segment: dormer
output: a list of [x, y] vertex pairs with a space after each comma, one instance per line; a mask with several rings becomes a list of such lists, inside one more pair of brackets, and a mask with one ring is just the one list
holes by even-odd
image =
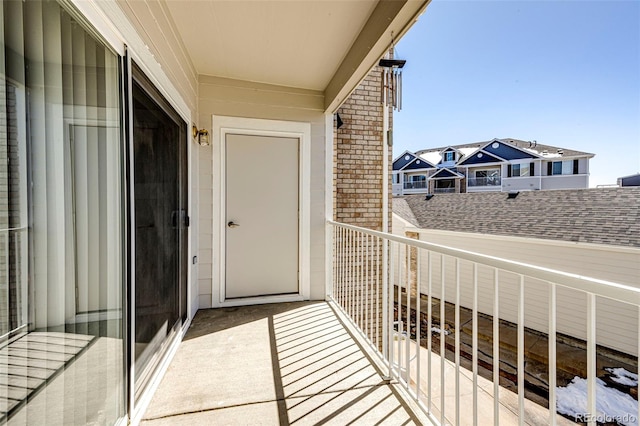
[[458, 150], [452, 147], [448, 147], [440, 152], [441, 158], [440, 162], [438, 163], [438, 167], [450, 167], [454, 166], [459, 159], [462, 158], [462, 153]]

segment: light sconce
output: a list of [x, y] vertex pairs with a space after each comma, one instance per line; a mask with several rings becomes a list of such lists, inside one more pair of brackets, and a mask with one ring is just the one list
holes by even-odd
[[196, 126], [192, 126], [192, 135], [193, 137], [197, 142], [200, 146], [210, 146], [209, 133], [206, 129], [202, 129], [198, 130]]

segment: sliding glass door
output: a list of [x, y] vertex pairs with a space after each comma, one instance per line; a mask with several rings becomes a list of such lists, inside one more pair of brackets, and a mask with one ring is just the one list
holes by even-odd
[[187, 125], [138, 68], [134, 66], [132, 92], [133, 104], [134, 192], [135, 270], [135, 369], [136, 397], [141, 392], [170, 341], [186, 318], [187, 224]]
[[[130, 71], [121, 57], [111, 50], [75, 11], [66, 9], [53, 0], [35, 1], [2, 1], [0, 10], [0, 424], [113, 424], [127, 415], [128, 404], [142, 392], [187, 316], [187, 183], [187, 124], [134, 64]], [[125, 121], [133, 123], [129, 137], [124, 137]], [[123, 112], [125, 104], [133, 106], [126, 116]], [[123, 76], [132, 75], [130, 86]], [[126, 375], [132, 367], [136, 377]]]
[[53, 1], [5, 1], [0, 4], [0, 215], [0, 424], [112, 424], [126, 414], [123, 334], [123, 225], [121, 109], [120, 85], [121, 69], [119, 57], [102, 43], [89, 28]]

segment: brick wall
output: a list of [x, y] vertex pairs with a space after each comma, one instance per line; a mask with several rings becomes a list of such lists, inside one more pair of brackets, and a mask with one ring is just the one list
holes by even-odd
[[[340, 222], [380, 231], [382, 227], [382, 172], [383, 154], [388, 156], [388, 178], [387, 182], [389, 198], [389, 230], [391, 230], [391, 208], [392, 186], [391, 182], [392, 160], [392, 147], [383, 147], [383, 107], [381, 103], [381, 68], [375, 67], [337, 111], [344, 124], [338, 129], [334, 119], [334, 220]], [[334, 283], [334, 296], [375, 345], [381, 350], [382, 311], [381, 248], [379, 243], [363, 239], [355, 240], [347, 234], [334, 236], [339, 247], [344, 243], [353, 247], [355, 251], [338, 250], [334, 255], [334, 264], [338, 265], [339, 283]], [[392, 126], [392, 111], [388, 122]]]
[[[376, 66], [337, 111], [344, 123], [339, 130], [334, 121], [334, 220], [345, 223], [377, 230], [382, 230], [382, 171], [383, 149], [382, 144], [383, 128], [381, 96], [381, 69]], [[391, 183], [392, 149], [388, 146], [386, 151], [389, 161], [389, 179], [387, 184], [389, 188], [389, 206], [391, 206]], [[389, 208], [389, 227], [391, 223], [391, 208]], [[392, 125], [392, 113], [390, 112], [390, 126]]]

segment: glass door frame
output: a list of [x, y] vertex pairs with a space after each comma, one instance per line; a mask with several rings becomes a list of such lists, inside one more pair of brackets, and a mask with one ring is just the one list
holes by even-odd
[[125, 347], [126, 402], [129, 421], [140, 415], [140, 408], [145, 408], [146, 392], [164, 362], [169, 351], [177, 339], [189, 316], [189, 207], [189, 189], [190, 179], [188, 121], [176, 110], [171, 111], [184, 122], [186, 133], [179, 143], [186, 146], [180, 148], [185, 158], [179, 159], [179, 173], [181, 177], [179, 195], [180, 205], [184, 206], [186, 213], [185, 223], [179, 235], [178, 246], [182, 245], [182, 250], [179, 254], [178, 270], [179, 284], [179, 319], [172, 327], [161, 346], [159, 354], [153, 362], [145, 368], [145, 380], [139, 388], [136, 382], [135, 350], [136, 340], [136, 302], [135, 298], [136, 284], [135, 200], [134, 131], [133, 85], [135, 81], [154, 102], [167, 113], [166, 106], [173, 108], [170, 102], [163, 97], [162, 93], [135, 62], [127, 46], [125, 45], [122, 70], [123, 122], [123, 189], [125, 224], [124, 238], [125, 250], [125, 274], [123, 294], [124, 316], [126, 320]]

